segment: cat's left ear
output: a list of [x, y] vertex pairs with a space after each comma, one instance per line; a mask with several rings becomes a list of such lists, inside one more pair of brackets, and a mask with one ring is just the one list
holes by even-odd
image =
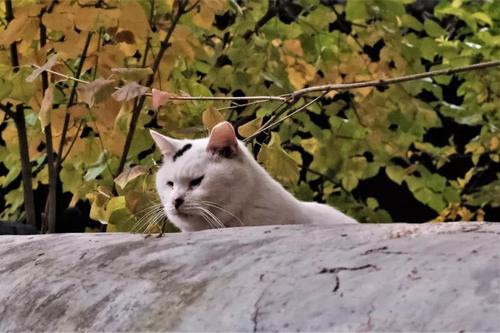
[[233, 126], [229, 122], [225, 121], [218, 124], [211, 130], [207, 147], [207, 151], [218, 154], [225, 157], [230, 157], [237, 153], [238, 149], [238, 144], [236, 135]]
[[180, 141], [163, 135], [153, 130], [150, 130], [150, 133], [156, 145], [159, 149], [162, 154], [162, 155], [169, 156], [175, 154], [179, 148], [180, 144]]

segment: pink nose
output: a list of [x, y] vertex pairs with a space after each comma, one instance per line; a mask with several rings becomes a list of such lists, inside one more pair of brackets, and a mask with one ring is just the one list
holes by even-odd
[[176, 198], [173, 203], [174, 203], [175, 208], [177, 209], [184, 203], [184, 199], [180, 197], [178, 198]]

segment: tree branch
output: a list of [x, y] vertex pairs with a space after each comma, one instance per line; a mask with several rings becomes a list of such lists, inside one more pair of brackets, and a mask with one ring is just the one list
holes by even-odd
[[315, 86], [298, 90], [288, 94], [282, 95], [283, 96], [301, 96], [315, 92], [338, 90], [343, 90], [356, 89], [360, 88], [382, 86], [410, 81], [441, 75], [449, 75], [474, 70], [483, 69], [500, 65], [500, 60], [495, 60], [491, 61], [470, 65], [453, 68], [444, 69], [409, 75], [383, 80], [382, 79], [376, 80], [339, 84], [331, 84]]
[[[26, 222], [36, 228], [36, 214], [34, 200], [34, 195], [32, 185], [32, 177], [26, 126], [24, 114], [23, 104], [18, 104], [12, 118], [13, 118], [16, 126], [18, 136], [23, 186], [24, 207], [26, 214]], [[16, 41], [14, 41], [10, 46], [11, 63], [14, 72], [19, 71], [19, 60]], [[5, 0], [6, 19], [9, 24], [14, 18], [12, 0]]]
[[[56, 159], [56, 169], [58, 173], [61, 167], [61, 158], [63, 153], [63, 149], [69, 125], [70, 115], [69, 111], [70, 107], [75, 104], [76, 94], [76, 89], [78, 85], [78, 81], [75, 81], [72, 88], [66, 110], [61, 137], [61, 139]], [[86, 57], [90, 43], [93, 33], [89, 32], [82, 51], [79, 64], [76, 75], [77, 78], [79, 78], [81, 74]]]
[[287, 115], [283, 117], [278, 120], [267, 125], [262, 126], [260, 129], [250, 136], [244, 139], [244, 142], [247, 142], [254, 138], [261, 133], [271, 129], [275, 127], [285, 120], [302, 111], [322, 98], [329, 92], [325, 91], [320, 95], [293, 111]]
[[[240, 100], [263, 101], [282, 101], [286, 102], [312, 93], [319, 92], [337, 90], [346, 90], [389, 85], [442, 75], [448, 75], [475, 70], [493, 67], [500, 66], [500, 60], [494, 60], [492, 61], [452, 68], [413, 74], [389, 79], [381, 80], [383, 79], [348, 83], [336, 84], [331, 84], [314, 86], [298, 90], [288, 93], [276, 96], [265, 95], [235, 97], [237, 96], [181, 96], [173, 95], [169, 96], [169, 100], [173, 100], [195, 101], [199, 100], [212, 101], [229, 101]], [[89, 82], [65, 75], [51, 70], [46, 71], [56, 75], [88, 85]], [[151, 96], [150, 92], [142, 96]], [[32, 65], [36, 68], [41, 67], [37, 65]], [[156, 68], [152, 67], [153, 71]], [[150, 86], [149, 82], [147, 85]]]
[[0, 109], [7, 115], [11, 118], [14, 118], [16, 113], [9, 109], [11, 105], [6, 105], [0, 104]]
[[[49, 189], [46, 201], [45, 209], [42, 221], [42, 230], [46, 228], [43, 226], [47, 226], [48, 233], [55, 233], [56, 225], [57, 197], [57, 193], [58, 173], [56, 168], [53, 145], [52, 130], [50, 122], [44, 129], [45, 136], [48, 170]], [[40, 15], [40, 21], [39, 25], [40, 29], [40, 48], [43, 49], [47, 41], [46, 28], [42, 21], [42, 17], [46, 12], [50, 12], [54, 4], [54, 0], [47, 10], [43, 9]], [[41, 73], [42, 83], [42, 89], [45, 93], [49, 86], [48, 73], [45, 71]]]
[[[146, 82], [146, 87], [151, 87], [154, 81], [154, 78], [164, 54], [170, 45], [170, 39], [182, 15], [186, 13], [185, 8], [186, 3], [179, 1], [178, 4], [178, 9], [172, 21], [172, 24], [169, 29], [165, 38], [161, 43], [159, 51], [154, 60], [152, 67], [152, 74], [149, 75]], [[115, 175], [117, 176], [123, 171], [131, 145], [133, 137], [140, 113], [145, 102], [146, 96], [142, 95], [135, 103], [131, 118], [129, 131], [128, 131], [124, 147], [117, 170]]]

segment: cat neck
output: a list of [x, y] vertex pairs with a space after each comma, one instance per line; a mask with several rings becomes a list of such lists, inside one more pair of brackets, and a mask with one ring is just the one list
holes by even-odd
[[245, 147], [243, 148], [248, 169], [248, 177], [251, 181], [248, 182], [249, 187], [245, 190], [245, 194], [244, 202], [242, 202], [240, 214], [242, 220], [245, 225], [261, 225], [269, 224], [269, 221], [273, 221], [273, 224], [290, 224], [301, 223], [300, 220], [304, 218], [301, 203], [278, 182], [271, 177], [258, 162], [257, 163]]

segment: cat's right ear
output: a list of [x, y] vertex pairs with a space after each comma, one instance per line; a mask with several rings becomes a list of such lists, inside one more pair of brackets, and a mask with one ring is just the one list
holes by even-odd
[[156, 145], [159, 149], [162, 154], [162, 155], [169, 156], [175, 154], [180, 144], [180, 141], [163, 135], [153, 130], [150, 130], [150, 133]]
[[209, 138], [207, 147], [207, 151], [221, 155], [228, 158], [233, 156], [238, 150], [237, 138], [233, 126], [229, 122], [225, 121], [218, 124], [212, 128]]

